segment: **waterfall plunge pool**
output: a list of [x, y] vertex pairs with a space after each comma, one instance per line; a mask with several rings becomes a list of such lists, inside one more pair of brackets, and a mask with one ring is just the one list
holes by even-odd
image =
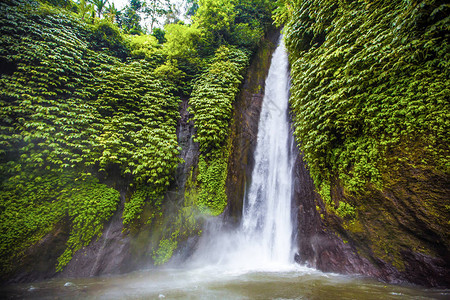
[[145, 270], [117, 276], [84, 278], [76, 279], [54, 279], [43, 282], [11, 285], [0, 288], [0, 295], [7, 299], [362, 299], [366, 300], [375, 299], [450, 299], [450, 290], [427, 289], [413, 286], [387, 284], [369, 278], [323, 273], [313, 269], [293, 265], [292, 267], [281, 270], [238, 271], [217, 266], [213, 266], [196, 269], [179, 269], [161, 268]]

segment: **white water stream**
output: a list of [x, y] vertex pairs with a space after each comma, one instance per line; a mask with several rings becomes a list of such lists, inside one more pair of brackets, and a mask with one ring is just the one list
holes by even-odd
[[252, 181], [245, 196], [241, 226], [235, 230], [223, 229], [220, 224], [212, 224], [202, 239], [199, 249], [194, 256], [197, 266], [216, 266], [226, 270], [238, 272], [288, 270], [294, 268], [292, 242], [293, 227], [291, 217], [291, 190], [293, 159], [291, 152], [290, 133], [288, 117], [289, 80], [288, 65], [288, 58], [284, 45], [281, 41], [272, 57], [272, 61], [268, 74], [260, 118], [255, 155], [255, 165], [252, 175]]
[[249, 259], [258, 253], [259, 264], [285, 266], [293, 262], [292, 253], [292, 233], [293, 229], [291, 217], [291, 193], [292, 171], [294, 160], [291, 154], [290, 133], [288, 114], [289, 86], [288, 59], [284, 44], [280, 43], [273, 55], [271, 64], [266, 82], [266, 87], [259, 124], [258, 139], [255, 154], [255, 167], [252, 174], [252, 181], [244, 205], [241, 233], [246, 237], [247, 245], [242, 245], [246, 255], [245, 259]]

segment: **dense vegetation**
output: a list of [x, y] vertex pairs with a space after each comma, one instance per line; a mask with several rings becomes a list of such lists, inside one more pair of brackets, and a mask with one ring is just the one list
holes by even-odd
[[196, 140], [199, 144], [202, 155], [200, 156], [198, 180], [200, 184], [200, 192], [198, 200], [199, 207], [202, 211], [217, 215], [221, 213], [227, 204], [227, 198], [225, 192], [225, 183], [227, 175], [228, 151], [227, 139], [229, 132], [229, 124], [232, 114], [234, 100], [239, 90], [239, 86], [243, 78], [242, 74], [246, 67], [249, 59], [248, 54], [244, 51], [234, 48], [222, 46], [217, 51], [207, 71], [199, 79], [195, 85], [190, 102], [197, 131]]
[[[292, 90], [291, 105], [295, 113], [295, 134], [309, 166], [316, 185], [326, 199], [330, 200], [330, 184], [339, 180], [348, 192], [360, 193], [368, 184], [381, 189], [385, 183], [382, 175], [389, 171], [388, 158], [422, 166], [433, 166], [442, 172], [449, 172], [449, 116], [450, 78], [449, 67], [450, 47], [449, 42], [450, 7], [443, 1], [343, 1], [295, 1], [280, 1], [283, 5], [276, 10], [277, 22], [287, 22], [284, 30], [286, 44], [291, 54], [292, 70]], [[350, 205], [341, 203], [337, 213], [343, 216], [347, 214], [354, 216], [354, 210]], [[414, 153], [421, 153], [420, 159], [413, 162]]]
[[[139, 12], [151, 13], [151, 7], [143, 2], [132, 0], [123, 12], [116, 12], [103, 1], [49, 1], [44, 3], [24, 0], [12, 0], [0, 3], [0, 161], [0, 263], [3, 275], [12, 269], [14, 261], [21, 258], [27, 249], [48, 234], [66, 224], [70, 226], [67, 248], [57, 261], [59, 271], [69, 262], [74, 252], [87, 245], [101, 234], [104, 225], [118, 208], [120, 192], [126, 198], [122, 218], [125, 226], [132, 227], [146, 205], [152, 206], [154, 212], [146, 222], [150, 223], [161, 214], [165, 192], [172, 181], [174, 172], [180, 162], [176, 131], [180, 98], [190, 97], [201, 155], [196, 178], [191, 186], [193, 196], [186, 200], [189, 207], [195, 206], [205, 213], [217, 215], [222, 212], [226, 204], [225, 185], [228, 151], [227, 137], [233, 102], [252, 52], [270, 25], [271, 2], [262, 0], [222, 1], [203, 0], [194, 3], [192, 24], [186, 25], [168, 17], [169, 22], [164, 29], [153, 30], [153, 35], [143, 35], [144, 30], [139, 23]], [[167, 233], [154, 253], [155, 263], [166, 262], [177, 245], [177, 237], [188, 235], [195, 226], [191, 209], [185, 206], [168, 226]], [[168, 15], [171, 10], [153, 7], [153, 13]]]

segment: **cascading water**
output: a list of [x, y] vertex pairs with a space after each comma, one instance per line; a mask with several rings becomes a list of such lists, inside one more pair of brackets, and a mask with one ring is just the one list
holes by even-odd
[[241, 226], [234, 232], [223, 230], [218, 226], [208, 232], [203, 239], [196, 257], [201, 264], [213, 264], [241, 270], [268, 270], [292, 267], [293, 263], [292, 243], [291, 194], [292, 171], [294, 159], [291, 154], [291, 149], [288, 113], [289, 82], [288, 59], [284, 45], [281, 40], [273, 55], [267, 79], [259, 124], [259, 128], [255, 153], [255, 165], [252, 175], [252, 181], [244, 201], [243, 213]]
[[242, 224], [242, 233], [248, 237], [261, 252], [260, 262], [267, 263], [287, 264], [292, 261], [291, 256], [292, 223], [291, 218], [291, 190], [293, 159], [290, 154], [290, 134], [288, 118], [289, 77], [288, 68], [288, 59], [286, 51], [282, 42], [280, 44], [274, 53], [266, 82], [266, 90], [263, 102], [259, 125], [258, 139], [255, 154], [255, 167], [252, 174], [252, 182], [244, 204]]

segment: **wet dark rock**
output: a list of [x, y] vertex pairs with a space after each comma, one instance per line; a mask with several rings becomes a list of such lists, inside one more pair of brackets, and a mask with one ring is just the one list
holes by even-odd
[[21, 260], [16, 262], [16, 268], [11, 275], [9, 273], [7, 278], [1, 278], [1, 282], [5, 283], [18, 282], [29, 282], [46, 279], [54, 277], [56, 273], [55, 269], [57, 258], [65, 251], [65, 244], [69, 236], [69, 229], [68, 223], [63, 221], [55, 226], [54, 230], [48, 234], [36, 244], [27, 249], [26, 253]]
[[188, 99], [184, 99], [180, 105], [180, 118], [177, 130], [178, 144], [181, 146], [180, 157], [185, 162], [179, 165], [175, 177], [175, 186], [180, 190], [184, 190], [185, 184], [190, 171], [191, 167], [197, 165], [198, 161], [199, 153], [199, 145], [193, 139], [196, 132], [192, 118], [193, 116], [188, 112], [189, 104]]
[[253, 57], [243, 85], [234, 105], [234, 111], [233, 120], [231, 128], [231, 147], [228, 166], [228, 173], [226, 187], [228, 201], [228, 205], [224, 214], [229, 222], [233, 224], [238, 223], [242, 214], [243, 201], [246, 187], [250, 185], [251, 175], [254, 165], [254, 151], [256, 146], [259, 120], [264, 94], [265, 82], [268, 72], [273, 51], [275, 50], [280, 35], [279, 30], [273, 30], [264, 40], [256, 54]]
[[123, 233], [122, 214], [125, 196], [122, 192], [120, 207], [109, 221], [104, 227], [104, 232], [98, 240], [91, 242], [88, 246], [84, 247], [75, 253], [72, 259], [64, 269], [56, 275], [63, 278], [72, 277], [90, 277], [105, 274], [117, 274], [130, 271], [130, 264], [126, 263], [130, 260], [130, 237]]
[[303, 263], [302, 262], [301, 258], [299, 253], [295, 253], [294, 256], [294, 261], [299, 264]]
[[301, 154], [299, 154], [296, 164], [294, 178], [294, 208], [293, 212], [297, 214], [296, 237], [299, 255], [295, 261], [328, 272], [367, 275], [391, 283], [409, 282], [425, 286], [438, 287], [450, 287], [450, 273], [448, 245], [448, 223], [442, 221], [442, 215], [436, 212], [436, 208], [443, 204], [450, 193], [448, 181], [443, 176], [429, 170], [412, 169], [405, 165], [400, 170], [401, 175], [395, 174], [390, 175], [398, 179], [382, 191], [369, 187], [364, 194], [357, 196], [345, 194], [338, 181], [334, 182], [332, 189], [332, 198], [335, 203], [342, 201], [355, 205], [358, 209], [358, 217], [355, 221], [359, 226], [355, 228], [333, 214], [327, 212], [323, 201], [316, 191]]

